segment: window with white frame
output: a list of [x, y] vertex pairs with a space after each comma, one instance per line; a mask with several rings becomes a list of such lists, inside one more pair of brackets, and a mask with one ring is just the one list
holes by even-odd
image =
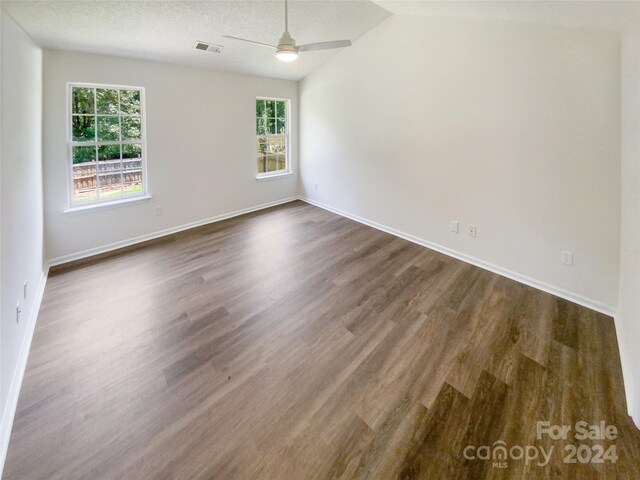
[[115, 201], [146, 195], [145, 152], [145, 134], [144, 89], [140, 87], [128, 87], [105, 85], [69, 84], [69, 136], [70, 186], [70, 206], [74, 207]]
[[256, 105], [257, 178], [289, 172], [289, 100], [269, 98], [256, 98]]

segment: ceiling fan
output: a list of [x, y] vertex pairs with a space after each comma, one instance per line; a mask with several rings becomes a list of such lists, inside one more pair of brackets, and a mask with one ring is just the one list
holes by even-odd
[[285, 0], [285, 30], [277, 45], [273, 45], [237, 37], [227, 35], [223, 35], [223, 37], [255, 44], [262, 46], [276, 49], [276, 56], [280, 61], [289, 62], [296, 60], [299, 52], [317, 50], [322, 50], [347, 47], [352, 45], [350, 40], [343, 40], [320, 42], [296, 46], [295, 40], [291, 36], [288, 30], [288, 0]]

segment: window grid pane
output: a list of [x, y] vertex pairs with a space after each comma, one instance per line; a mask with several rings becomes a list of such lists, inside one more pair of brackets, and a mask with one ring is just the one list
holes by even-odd
[[277, 100], [261, 98], [256, 98], [256, 170], [258, 175], [269, 174], [280, 171], [286, 171], [288, 168], [288, 136], [286, 115], [287, 113], [286, 100]]
[[144, 193], [142, 131], [143, 127], [142, 90], [100, 86], [94, 87], [72, 86], [71, 103], [71, 136], [72, 204], [83, 204]]

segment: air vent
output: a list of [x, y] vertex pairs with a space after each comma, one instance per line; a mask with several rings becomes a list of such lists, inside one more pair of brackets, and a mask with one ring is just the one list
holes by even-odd
[[194, 49], [198, 50], [205, 51], [212, 53], [219, 53], [222, 51], [223, 47], [218, 45], [210, 44], [203, 42], [199, 41], [195, 44]]

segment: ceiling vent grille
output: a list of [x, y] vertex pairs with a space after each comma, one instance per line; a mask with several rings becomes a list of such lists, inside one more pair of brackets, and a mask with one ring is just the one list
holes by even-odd
[[194, 48], [195, 50], [199, 50], [208, 52], [213, 53], [221, 53], [223, 47], [218, 45], [210, 44], [203, 42], [199, 41], [195, 44]]

